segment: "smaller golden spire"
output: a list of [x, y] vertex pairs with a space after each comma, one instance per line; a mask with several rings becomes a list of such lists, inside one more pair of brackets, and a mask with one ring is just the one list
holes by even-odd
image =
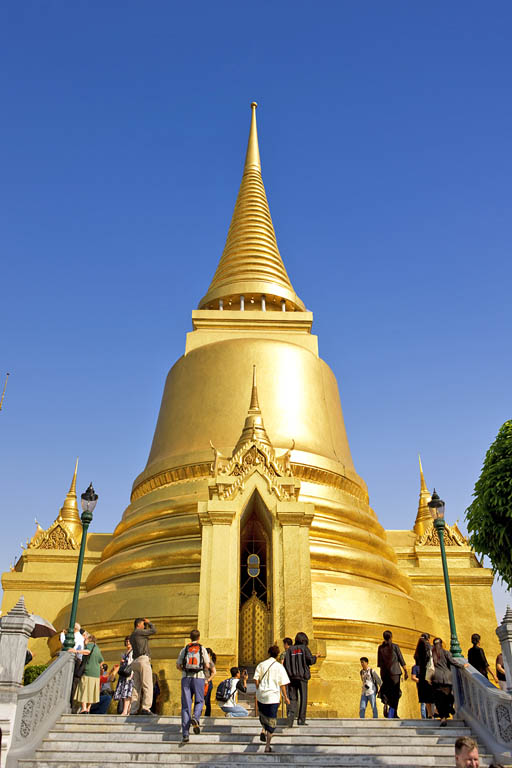
[[233, 452], [233, 456], [245, 443], [252, 441], [257, 441], [270, 447], [272, 446], [265, 429], [259, 404], [256, 380], [256, 366], [253, 364], [253, 378], [250, 404], [242, 433]]
[[5, 394], [8, 378], [10, 374], [6, 372], [6, 376], [3, 390], [2, 395], [0, 399], [0, 412], [2, 409], [3, 402], [4, 400]]
[[428, 494], [428, 491], [425, 480], [423, 472], [421, 458], [420, 454], [418, 454], [420, 473], [420, 491], [422, 492], [426, 491]]
[[426, 485], [420, 455], [418, 455], [419, 460], [420, 478], [420, 490], [418, 508], [416, 519], [413, 530], [417, 535], [417, 537], [421, 537], [430, 526], [432, 523], [432, 516], [427, 503], [431, 500], [431, 496]]
[[64, 520], [68, 522], [81, 524], [80, 519], [76, 491], [76, 483], [78, 462], [78, 458], [77, 458], [74, 472], [69, 491], [66, 496], [63, 505], [60, 510], [58, 518], [60, 520]]

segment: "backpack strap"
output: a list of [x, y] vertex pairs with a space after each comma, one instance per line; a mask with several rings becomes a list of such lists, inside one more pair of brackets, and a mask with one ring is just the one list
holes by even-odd
[[259, 680], [259, 684], [260, 686], [262, 682], [265, 677], [269, 671], [269, 670], [276, 662], [275, 658], [274, 660], [267, 668], [260, 681]]

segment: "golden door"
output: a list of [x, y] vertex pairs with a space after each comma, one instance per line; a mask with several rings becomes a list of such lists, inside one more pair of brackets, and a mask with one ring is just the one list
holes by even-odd
[[239, 665], [254, 665], [267, 658], [269, 643], [269, 612], [266, 605], [254, 593], [243, 605], [240, 612], [240, 630]]

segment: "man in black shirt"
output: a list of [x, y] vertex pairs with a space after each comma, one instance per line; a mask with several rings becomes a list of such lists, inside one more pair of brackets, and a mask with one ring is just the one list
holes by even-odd
[[290, 679], [288, 690], [290, 705], [288, 711], [288, 726], [293, 726], [294, 718], [297, 717], [298, 725], [306, 725], [307, 689], [308, 682], [311, 677], [310, 667], [316, 663], [317, 658], [311, 652], [308, 646], [308, 638], [305, 633], [300, 632], [296, 635], [294, 644], [286, 650], [284, 657], [283, 664]]

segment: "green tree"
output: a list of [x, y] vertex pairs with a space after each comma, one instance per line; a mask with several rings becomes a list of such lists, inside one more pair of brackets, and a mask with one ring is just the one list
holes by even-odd
[[487, 452], [480, 477], [475, 485], [474, 500], [466, 511], [466, 519], [471, 544], [477, 553], [485, 555], [489, 557], [493, 571], [505, 582], [509, 589], [512, 587], [512, 420], [508, 420], [501, 427], [496, 438]]
[[41, 674], [46, 670], [49, 664], [42, 665], [32, 665], [25, 667], [24, 672], [23, 685], [30, 685]]

